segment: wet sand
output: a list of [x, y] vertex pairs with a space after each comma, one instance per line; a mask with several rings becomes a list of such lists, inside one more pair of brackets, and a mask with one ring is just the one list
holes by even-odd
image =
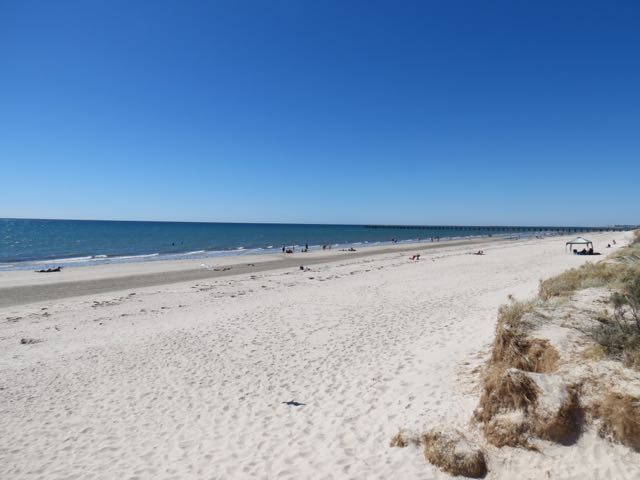
[[0, 273], [0, 308], [30, 303], [57, 300], [65, 298], [106, 293], [120, 290], [165, 285], [182, 282], [285, 269], [329, 263], [337, 261], [358, 259], [374, 255], [393, 253], [418, 254], [449, 246], [480, 246], [496, 242], [514, 242], [495, 237], [423, 243], [402, 244], [380, 247], [366, 247], [353, 252], [335, 250], [300, 252], [289, 254], [249, 255], [187, 260], [175, 260], [65, 268], [61, 272], [51, 273], [40, 273], [33, 271], [12, 271]]

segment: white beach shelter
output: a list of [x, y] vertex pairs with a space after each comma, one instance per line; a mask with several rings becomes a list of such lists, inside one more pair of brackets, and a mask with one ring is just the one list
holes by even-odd
[[589, 240], [582, 237], [576, 237], [576, 238], [568, 242], [566, 242], [566, 247], [568, 247], [570, 251], [572, 251], [574, 245], [578, 246], [582, 246], [585, 248], [593, 248], [593, 243]]

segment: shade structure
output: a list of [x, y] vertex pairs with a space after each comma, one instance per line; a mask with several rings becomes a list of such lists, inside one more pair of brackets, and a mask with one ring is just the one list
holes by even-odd
[[593, 248], [593, 243], [589, 240], [582, 237], [576, 237], [576, 238], [568, 242], [566, 242], [566, 247], [568, 247], [570, 251], [571, 250], [573, 246], [582, 246], [586, 248]]

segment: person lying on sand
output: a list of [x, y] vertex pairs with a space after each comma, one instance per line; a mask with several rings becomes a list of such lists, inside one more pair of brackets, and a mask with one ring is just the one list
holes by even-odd
[[415, 261], [419, 260], [420, 258], [420, 254], [416, 254], [412, 256], [411, 255], [410, 260]]
[[478, 250], [478, 251], [473, 254], [475, 255], [484, 255], [484, 254], [483, 250]]
[[58, 267], [45, 269], [38, 270], [35, 272], [40, 273], [44, 273], [61, 272], [63, 267], [59, 266]]

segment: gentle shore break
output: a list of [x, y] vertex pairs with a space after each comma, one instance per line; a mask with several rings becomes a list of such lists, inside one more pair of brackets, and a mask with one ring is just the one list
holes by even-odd
[[264, 272], [277, 269], [294, 268], [300, 265], [307, 266], [346, 260], [350, 260], [383, 254], [428, 251], [445, 246], [468, 245], [482, 245], [506, 240], [495, 238], [476, 238], [436, 243], [427, 243], [364, 248], [358, 251], [334, 250], [278, 255], [261, 255], [212, 259], [178, 260], [141, 264], [127, 264], [80, 267], [63, 270], [62, 275], [38, 275], [31, 271], [14, 271], [0, 272], [0, 308], [34, 302], [56, 300], [70, 297], [99, 294], [119, 290], [172, 284], [181, 282]]

